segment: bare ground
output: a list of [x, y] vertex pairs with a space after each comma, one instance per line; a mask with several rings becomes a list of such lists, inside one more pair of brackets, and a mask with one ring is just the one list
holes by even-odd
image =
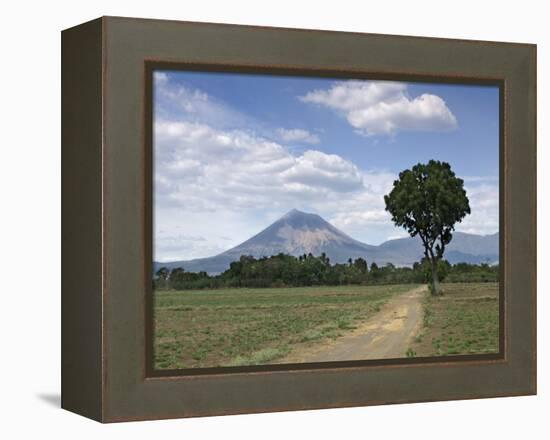
[[421, 331], [423, 320], [423, 313], [422, 300], [427, 293], [427, 286], [422, 286], [400, 294], [393, 298], [384, 305], [379, 312], [369, 318], [356, 329], [341, 338], [291, 352], [288, 356], [278, 360], [277, 363], [325, 362], [330, 361], [403, 358], [413, 343], [414, 337]]

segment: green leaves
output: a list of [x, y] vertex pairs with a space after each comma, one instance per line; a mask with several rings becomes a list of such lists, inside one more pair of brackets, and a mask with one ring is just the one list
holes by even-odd
[[428, 242], [433, 242], [436, 238], [440, 238], [444, 244], [448, 244], [452, 237], [451, 232], [454, 228], [454, 224], [461, 221], [470, 211], [469, 201], [463, 186], [463, 180], [456, 177], [449, 164], [445, 162], [431, 160], [426, 164], [417, 164], [412, 169], [402, 171], [391, 192], [385, 196], [386, 210], [392, 215], [392, 219], [397, 226], [403, 226], [411, 235], [422, 234]]

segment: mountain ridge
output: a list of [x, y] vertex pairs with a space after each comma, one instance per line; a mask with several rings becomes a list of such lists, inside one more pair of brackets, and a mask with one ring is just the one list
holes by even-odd
[[[183, 267], [186, 271], [195, 272], [204, 271], [210, 274], [218, 274], [228, 269], [231, 262], [239, 259], [241, 255], [251, 255], [257, 258], [283, 253], [295, 256], [311, 253], [317, 256], [324, 252], [332, 263], [344, 263], [350, 258], [364, 257], [370, 265], [373, 261], [380, 265], [391, 263], [397, 266], [410, 266], [423, 257], [423, 248], [418, 238], [406, 237], [386, 241], [377, 246], [363, 243], [349, 236], [332, 225], [317, 214], [308, 213], [293, 209], [270, 225], [242, 243], [215, 256], [190, 260], [184, 260], [169, 262], [154, 262], [154, 271], [163, 266], [168, 268]], [[444, 257], [452, 263], [463, 262], [471, 263], [498, 262], [498, 232], [490, 235], [480, 235], [455, 232]]]

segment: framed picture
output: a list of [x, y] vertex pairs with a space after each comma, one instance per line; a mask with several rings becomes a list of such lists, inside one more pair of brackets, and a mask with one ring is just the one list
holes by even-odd
[[536, 45], [104, 17], [62, 32], [62, 407], [104, 422], [536, 394]]

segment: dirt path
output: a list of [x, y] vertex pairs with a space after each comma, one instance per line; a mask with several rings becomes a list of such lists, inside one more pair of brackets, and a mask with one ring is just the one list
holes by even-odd
[[294, 352], [278, 362], [287, 363], [318, 362], [348, 360], [359, 360], [393, 358], [400, 358], [404, 357], [414, 338], [421, 328], [423, 319], [422, 300], [427, 291], [427, 287], [423, 286], [403, 293], [389, 300], [380, 311], [368, 319], [352, 332], [336, 340], [308, 348], [296, 353]]

